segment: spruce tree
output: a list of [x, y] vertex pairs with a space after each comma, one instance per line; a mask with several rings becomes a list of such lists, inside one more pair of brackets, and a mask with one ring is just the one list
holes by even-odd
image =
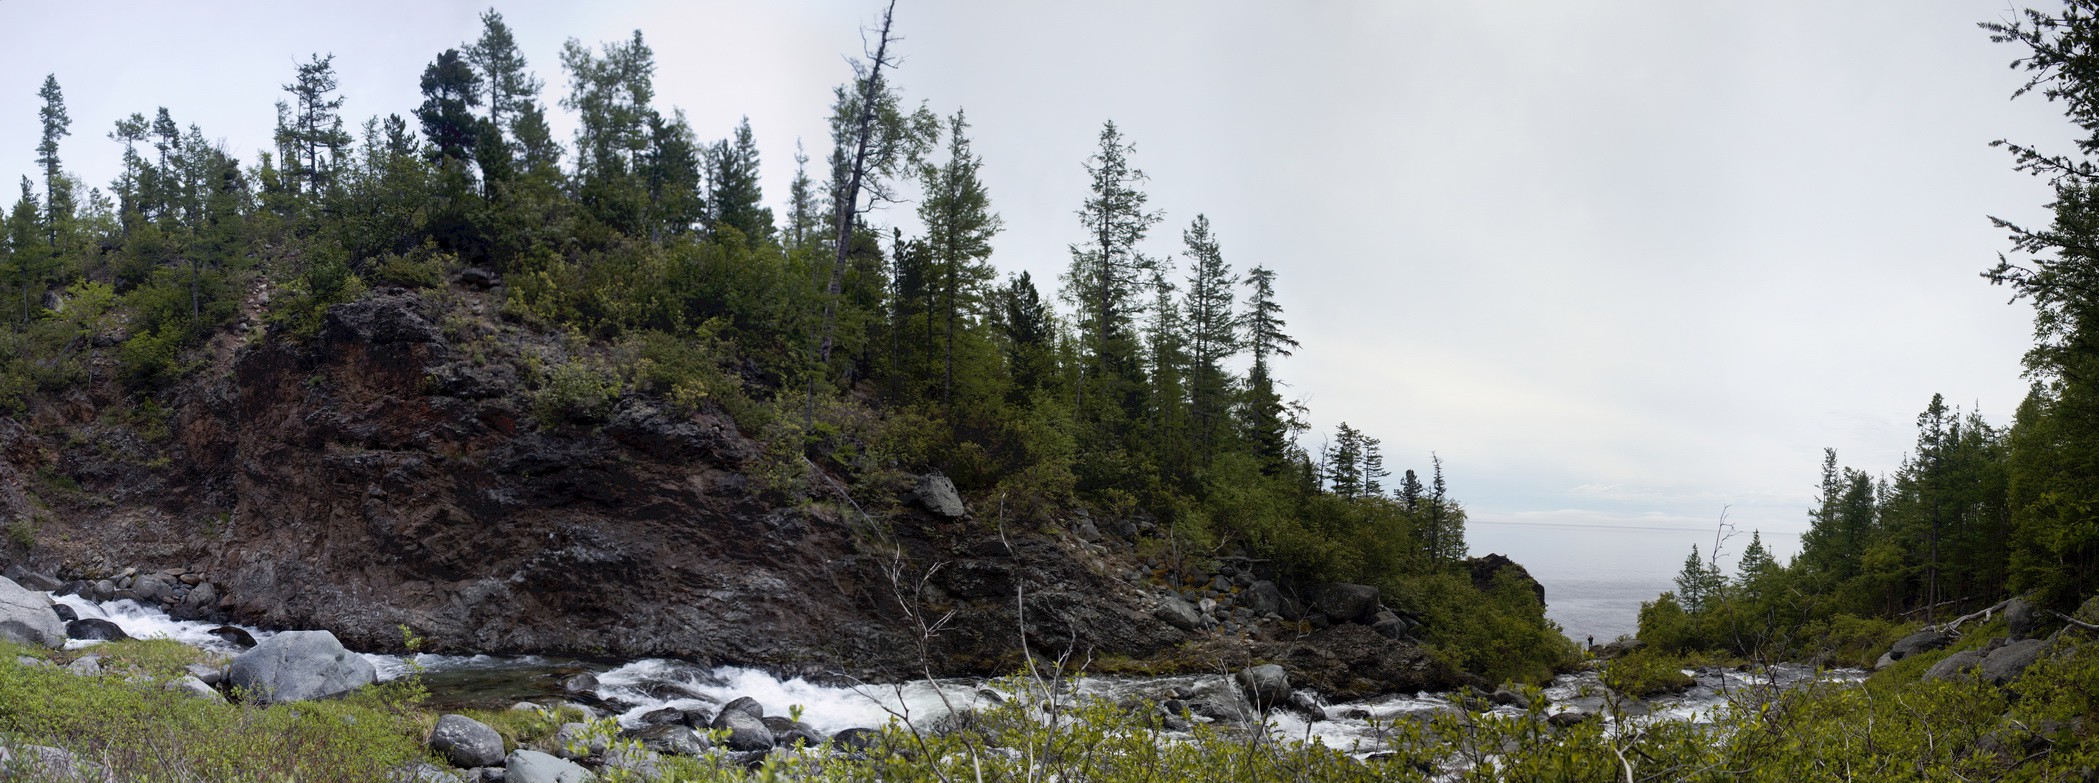
[[53, 74], [46, 77], [38, 94], [44, 103], [39, 109], [41, 132], [36, 161], [44, 170], [45, 196], [44, 225], [48, 243], [55, 249], [58, 245], [60, 232], [72, 216], [74, 207], [70, 181], [64, 176], [60, 154], [60, 141], [70, 134], [70, 121], [59, 84]]
[[517, 138], [516, 124], [528, 113], [538, 109], [537, 97], [544, 84], [528, 70], [527, 62], [518, 49], [513, 35], [500, 13], [491, 8], [482, 14], [483, 32], [481, 37], [465, 51], [466, 58], [476, 71], [480, 83], [486, 90], [489, 123], [499, 129], [509, 131], [513, 139]]
[[1241, 350], [1240, 321], [1233, 311], [1234, 289], [1238, 280], [1224, 260], [1207, 216], [1199, 214], [1182, 236], [1191, 265], [1186, 300], [1190, 369], [1189, 390], [1198, 452], [1206, 462], [1219, 448], [1229, 407], [1232, 379], [1224, 363]]
[[705, 205], [708, 227], [727, 226], [741, 233], [745, 242], [753, 246], [771, 241], [774, 230], [772, 210], [765, 206], [760, 181], [760, 158], [748, 117], [744, 117], [731, 137], [709, 146], [706, 152], [707, 199]]
[[808, 157], [798, 139], [794, 159], [795, 173], [790, 185], [787, 209], [786, 242], [790, 251], [808, 251], [822, 238], [822, 209], [816, 187], [807, 172]]
[[1147, 177], [1129, 161], [1134, 148], [1124, 140], [1114, 122], [1108, 121], [1100, 132], [1098, 151], [1085, 162], [1091, 191], [1078, 214], [1087, 239], [1070, 247], [1072, 261], [1065, 276], [1064, 298], [1076, 308], [1082, 347], [1092, 364], [1078, 390], [1083, 405], [1089, 391], [1109, 399], [1097, 401], [1098, 406], [1130, 405], [1136, 351], [1134, 326], [1143, 304], [1140, 298], [1143, 285], [1157, 263], [1137, 248], [1162, 213], [1145, 208], [1149, 197], [1137, 188]]
[[1248, 272], [1245, 282], [1252, 290], [1243, 324], [1247, 348], [1252, 354], [1245, 399], [1241, 407], [1241, 425], [1257, 459], [1263, 464], [1265, 472], [1272, 475], [1281, 471], [1289, 455], [1290, 414], [1278, 391], [1270, 367], [1271, 357], [1288, 357], [1300, 344], [1283, 331], [1282, 307], [1275, 300], [1273, 271], [1257, 265]]
[[480, 123], [471, 111], [481, 103], [478, 80], [457, 49], [448, 49], [440, 54], [423, 72], [420, 85], [424, 100], [415, 113], [431, 146], [431, 158], [442, 166], [463, 169], [467, 161], [473, 160], [474, 148], [481, 135]]
[[926, 241], [939, 298], [937, 305], [942, 334], [942, 401], [952, 417], [955, 380], [955, 345], [967, 315], [980, 309], [982, 290], [996, 275], [987, 261], [992, 252], [991, 240], [1002, 228], [1002, 219], [991, 210], [987, 191], [978, 174], [983, 162], [972, 150], [965, 114], [959, 109], [948, 121], [947, 159], [942, 163], [921, 165], [919, 175], [924, 195], [917, 213], [926, 229]]

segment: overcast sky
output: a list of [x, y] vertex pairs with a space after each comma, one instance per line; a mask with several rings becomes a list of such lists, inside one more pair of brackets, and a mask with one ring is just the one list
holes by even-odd
[[[1935, 391], [2004, 423], [2024, 392], [2018, 359], [2030, 340], [2030, 311], [1976, 276], [2007, 244], [1985, 216], [2035, 220], [2048, 193], [1987, 144], [2000, 137], [2061, 147], [2070, 134], [2054, 108], [2036, 98], [2012, 102], [2014, 49], [1991, 43], [1975, 23], [2008, 14], [2005, 2], [1188, 2], [900, 2], [901, 90], [943, 114], [967, 108], [993, 203], [1006, 222], [993, 262], [1053, 282], [1066, 265], [1086, 184], [1082, 167], [1104, 119], [1121, 124], [1165, 220], [1152, 234], [1151, 252], [1180, 254], [1179, 232], [1199, 212], [1212, 218], [1228, 262], [1276, 268], [1290, 326], [1306, 348], [1278, 368], [1323, 431], [1344, 420], [1384, 440], [1389, 465], [1426, 469], [1431, 449], [1443, 456], [1452, 487], [1478, 521], [1708, 526], [1730, 504], [1734, 522], [1778, 535], [1803, 530], [1823, 446], [1871, 472], [1891, 471], [1914, 440], [1913, 419]], [[250, 162], [267, 145], [281, 86], [310, 52], [334, 52], [350, 119], [412, 110], [421, 69], [440, 51], [477, 37], [483, 4], [426, 0], [297, 6], [273, 2], [0, 2], [0, 177], [33, 170], [38, 83], [56, 72], [75, 123], [62, 151], [68, 167], [96, 185], [114, 178], [120, 148], [104, 136], [118, 117], [164, 105]], [[498, 3], [553, 101], [568, 89], [556, 55], [564, 38], [607, 42], [640, 28], [656, 52], [658, 108], [682, 107], [702, 138], [721, 138], [746, 114], [758, 135], [770, 201], [782, 200], [797, 138], [821, 158], [826, 107], [877, 8], [875, 1], [664, 2]]]

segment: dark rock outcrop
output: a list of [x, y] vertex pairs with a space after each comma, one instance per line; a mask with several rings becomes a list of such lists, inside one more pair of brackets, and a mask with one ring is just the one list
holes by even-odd
[[1983, 679], [2000, 686], [2008, 684], [2019, 676], [2027, 668], [2037, 661], [2047, 643], [2038, 639], [2027, 639], [2009, 643], [1990, 652], [1981, 662], [1979, 672]]
[[1331, 622], [1371, 624], [1379, 607], [1379, 592], [1377, 588], [1365, 585], [1342, 583], [1327, 583], [1316, 586], [1313, 590], [1313, 609], [1324, 614]]
[[1887, 654], [1892, 661], [1899, 661], [1914, 654], [1942, 648], [1954, 639], [1950, 634], [1928, 629], [1914, 633], [1895, 642]]
[[82, 640], [117, 641], [132, 638], [115, 623], [104, 619], [94, 618], [82, 618], [67, 622], [65, 628], [66, 638]]
[[1546, 595], [1543, 585], [1530, 575], [1524, 567], [1502, 554], [1493, 553], [1484, 556], [1471, 558], [1466, 561], [1475, 587], [1483, 592], [1491, 590], [1496, 578], [1510, 578], [1527, 585], [1537, 598], [1540, 605], [1546, 604]]
[[1448, 689], [1460, 681], [1460, 675], [1415, 645], [1389, 640], [1364, 625], [1342, 624], [1315, 631], [1298, 641], [1284, 645], [1272, 656], [1290, 673], [1293, 686], [1312, 688], [1330, 700], [1347, 701], [1385, 693]]
[[1964, 650], [1952, 654], [1933, 664], [1922, 676], [1922, 680], [1952, 680], [1961, 678], [1981, 664], [1985, 657], [1983, 652], [1976, 650]]

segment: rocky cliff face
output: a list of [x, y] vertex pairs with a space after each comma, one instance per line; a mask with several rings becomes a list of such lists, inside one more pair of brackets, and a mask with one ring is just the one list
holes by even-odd
[[[330, 628], [354, 648], [399, 647], [404, 625], [438, 651], [625, 657], [660, 656], [865, 673], [916, 670], [921, 649], [912, 612], [926, 600], [956, 611], [952, 636], [926, 649], [944, 670], [986, 667], [1010, 662], [1023, 621], [1047, 648], [1071, 645], [1144, 655], [1181, 638], [1145, 619], [1136, 595], [1111, 588], [1075, 559], [1080, 550], [1034, 534], [990, 556], [1001, 590], [898, 597], [919, 581], [928, 562], [953, 558], [928, 535], [953, 544], [931, 513], [899, 520], [894, 539], [878, 544], [827, 506], [766, 497], [747, 478], [760, 449], [719, 412], [680, 416], [640, 398], [622, 399], [606, 419], [579, 425], [542, 426], [529, 415], [529, 395], [507, 357], [472, 356], [436, 325], [477, 301], [442, 303], [397, 290], [332, 308], [316, 341], [252, 340], [182, 388], [158, 446], [122, 422], [123, 399], [80, 395], [25, 422], [0, 419], [0, 506], [12, 516], [39, 518], [35, 547], [10, 552], [83, 577], [127, 565], [183, 567], [217, 582], [227, 617], [268, 626]], [[1034, 590], [1024, 621], [1014, 610], [1013, 587]], [[77, 488], [62, 493], [40, 485], [40, 475]], [[894, 579], [896, 549], [910, 555]]]
[[831, 504], [767, 492], [748, 478], [761, 468], [762, 449], [721, 412], [683, 413], [631, 394], [586, 421], [546, 423], [533, 416], [527, 354], [561, 342], [495, 319], [488, 294], [464, 287], [429, 296], [395, 289], [331, 308], [311, 342], [220, 334], [206, 367], [144, 409], [108, 381], [35, 406], [30, 417], [0, 420], [0, 513], [37, 523], [0, 544], [0, 561], [25, 561], [70, 580], [113, 576], [128, 566], [179, 573], [222, 599], [206, 612], [270, 628], [328, 628], [354, 649], [400, 649], [405, 627], [437, 652], [534, 653], [606, 658], [669, 657], [880, 677], [924, 672], [1010, 674], [1022, 650], [1080, 661], [1106, 656], [1143, 666], [1285, 658], [1335, 689], [1428, 688], [1452, 679], [1393, 628], [1352, 625], [1309, 640], [1296, 610], [1268, 606], [1225, 575], [1200, 575], [1210, 592], [1181, 590], [1204, 607], [1178, 628], [1154, 615], [1174, 594], [1154, 565], [1136, 568], [1134, 526], [1104, 534], [1087, 518], [1068, 531], [1000, 531], [970, 516], [944, 479], [923, 482], [905, 511], [874, 532]]

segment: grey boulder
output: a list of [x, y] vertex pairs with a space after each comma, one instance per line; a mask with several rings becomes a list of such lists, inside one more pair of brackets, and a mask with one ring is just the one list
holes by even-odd
[[463, 783], [461, 778], [449, 771], [428, 763], [419, 762], [414, 764], [396, 768], [389, 773], [386, 778], [387, 783]]
[[1155, 619], [1185, 631], [1194, 632], [1200, 630], [1205, 623], [1202, 614], [1192, 605], [1177, 596], [1164, 599], [1152, 614]]
[[1923, 680], [1956, 680], [1970, 670], [1978, 666], [1984, 659], [1984, 654], [1976, 650], [1966, 650], [1954, 653], [1939, 661], [1929, 668], [1922, 677]]
[[1897, 661], [1918, 653], [1942, 648], [1952, 641], [1952, 636], [1937, 631], [1923, 630], [1905, 637], [1894, 644], [1888, 654], [1892, 660]]
[[711, 724], [710, 728], [729, 731], [726, 744], [733, 751], [755, 751], [770, 750], [774, 745], [774, 735], [760, 717], [742, 709], [736, 709], [736, 702], [732, 702], [723, 708]]
[[1989, 653], [1980, 664], [1980, 673], [1985, 680], [2000, 686], [2010, 683], [2037, 660], [2047, 642], [2037, 639], [2028, 639], [2007, 644]]
[[61, 648], [66, 642], [65, 628], [47, 595], [26, 589], [12, 580], [0, 577], [0, 639], [22, 645]]
[[1379, 607], [1379, 592], [1376, 587], [1350, 583], [1325, 583], [1314, 588], [1314, 605], [1316, 610], [1323, 613], [1333, 622], [1372, 623]]
[[1261, 580], [1252, 583], [1239, 597], [1240, 602], [1256, 615], [1280, 614], [1284, 606], [1283, 596], [1275, 584], [1267, 580]]
[[914, 492], [916, 499], [927, 509], [937, 515], [951, 519], [960, 518], [968, 514], [952, 481], [942, 474], [935, 473], [923, 476], [919, 479]]
[[505, 765], [505, 783], [584, 783], [595, 780], [594, 775], [582, 766], [538, 751], [519, 749], [508, 755]]
[[249, 698], [267, 703], [309, 700], [338, 695], [376, 682], [376, 670], [370, 662], [343, 647], [333, 634], [327, 631], [291, 631], [272, 636], [234, 659], [227, 673], [227, 682]]
[[447, 714], [440, 717], [428, 739], [430, 749], [443, 756], [455, 767], [468, 768], [493, 766], [502, 762], [505, 757], [503, 739], [494, 729], [480, 722], [462, 715]]
[[2009, 633], [2013, 639], [2024, 639], [2031, 636], [2039, 618], [2031, 604], [2021, 598], [2013, 598], [2007, 604], [2004, 611], [2008, 624]]
[[1284, 668], [1274, 664], [1263, 664], [1240, 671], [1234, 676], [1249, 701], [1259, 711], [1263, 713], [1286, 702], [1292, 694], [1292, 689]]
[[65, 623], [65, 633], [68, 638], [83, 640], [118, 641], [131, 638], [115, 623], [104, 619], [94, 618], [81, 618]]

